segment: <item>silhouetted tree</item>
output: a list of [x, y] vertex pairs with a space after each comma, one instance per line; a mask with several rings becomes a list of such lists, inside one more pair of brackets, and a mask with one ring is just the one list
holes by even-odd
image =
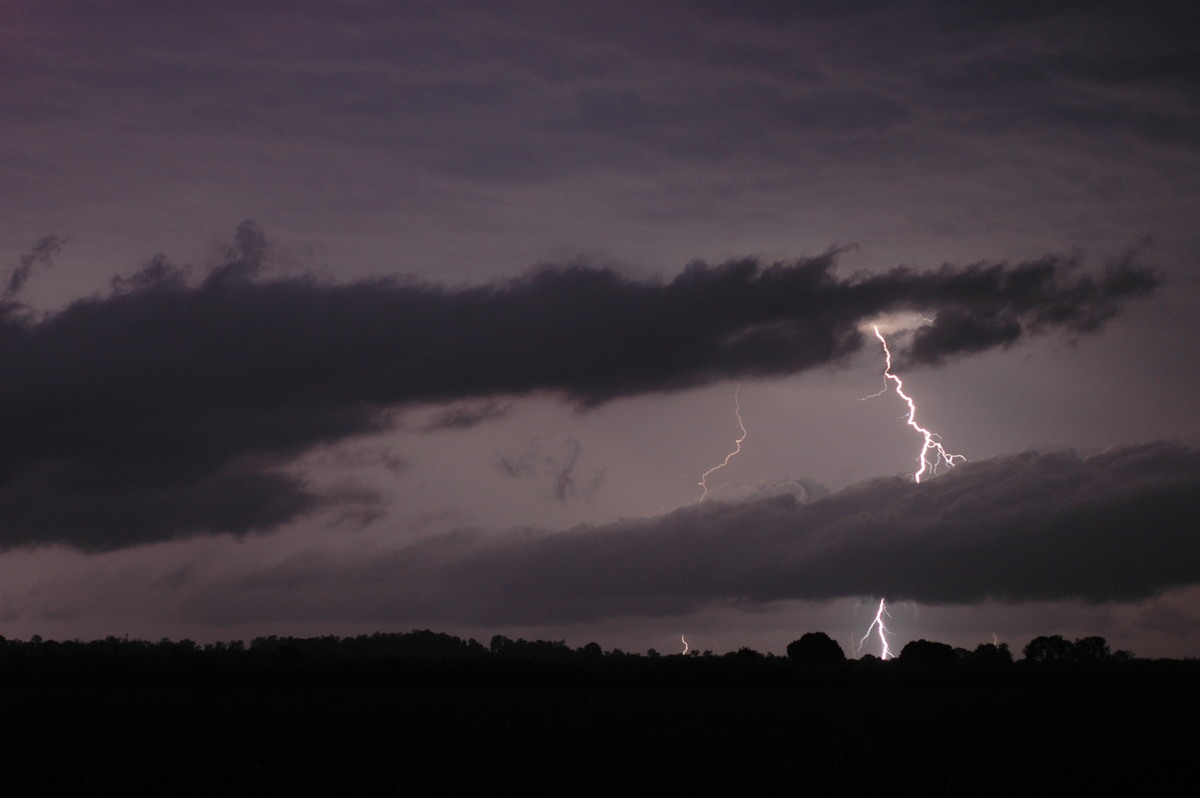
[[565, 641], [547, 641], [537, 640], [531, 641], [520, 638], [502, 645], [499, 650], [493, 649], [494, 653], [516, 660], [537, 661], [564, 661], [575, 657], [575, 652], [566, 645]]
[[598, 658], [603, 656], [603, 651], [599, 644], [591, 641], [580, 649], [580, 653], [586, 657], [591, 658]]
[[957, 662], [959, 657], [954, 648], [947, 644], [921, 639], [915, 641], [911, 641], [902, 648], [898, 659], [903, 662]]
[[1089, 636], [1077, 640], [1073, 643], [1076, 658], [1083, 661], [1109, 661], [1112, 657], [1108, 642], [1101, 636]]
[[998, 645], [990, 643], [985, 643], [978, 646], [972, 654], [972, 661], [983, 664], [1007, 664], [1013, 662], [1013, 657], [1006, 642]]
[[1076, 657], [1074, 644], [1059, 635], [1035, 637], [1024, 649], [1024, 657], [1026, 661], [1042, 663], [1049, 662], [1068, 662], [1074, 660]]
[[800, 663], [829, 663], [844, 662], [846, 658], [843, 650], [839, 644], [824, 632], [810, 632], [804, 634], [799, 639], [789, 643], [786, 649], [787, 656], [794, 661]]

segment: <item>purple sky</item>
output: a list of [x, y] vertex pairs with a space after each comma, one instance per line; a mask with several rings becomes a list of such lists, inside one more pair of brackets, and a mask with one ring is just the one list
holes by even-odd
[[[1200, 47], [1177, 4], [874, 2], [371, 2], [14, 1], [0, 4], [0, 248], [6, 269], [0, 293], [0, 633], [9, 638], [123, 635], [207, 640], [429, 628], [486, 640], [496, 633], [640, 650], [755, 648], [779, 653], [805, 631], [826, 630], [848, 650], [884, 595], [892, 606], [893, 649], [922, 636], [972, 648], [995, 637], [1019, 648], [1036, 634], [1097, 635], [1141, 655], [1196, 656], [1200, 648], [1200, 368], [1200, 229]], [[885, 392], [878, 322], [923, 423], [969, 463], [914, 484], [920, 437], [904, 423], [901, 398]], [[739, 434], [734, 387], [747, 438], [701, 499], [700, 475], [726, 458]]]

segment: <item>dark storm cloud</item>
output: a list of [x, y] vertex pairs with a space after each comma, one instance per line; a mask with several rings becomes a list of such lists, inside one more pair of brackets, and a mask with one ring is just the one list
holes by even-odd
[[906, 478], [879, 479], [806, 504], [787, 494], [737, 504], [703, 503], [662, 516], [550, 534], [527, 531], [502, 533], [458, 532], [427, 539], [391, 555], [348, 566], [310, 557], [235, 583], [204, 587], [189, 599], [194, 613], [225, 619], [286, 618], [293, 597], [305, 603], [300, 615], [378, 620], [417, 617], [461, 622], [517, 624], [584, 621], [623, 615], [664, 615], [692, 612], [714, 602], [762, 603], [790, 599], [813, 600], [870, 595], [933, 604], [1075, 600], [1094, 602], [1138, 600], [1200, 579], [1200, 453], [1171, 443], [1122, 447], [1083, 459], [1070, 453], [1028, 453], [964, 465], [939, 478], [918, 485]]
[[[273, 461], [256, 462], [254, 457], [194, 472], [184, 477], [150, 474], [152, 457], [143, 455], [147, 461], [129, 466], [116, 452], [110, 452], [110, 462], [89, 462], [82, 453], [75, 464], [47, 456], [25, 470], [8, 474], [0, 488], [0, 520], [5, 546], [61, 540], [84, 550], [114, 549], [199, 533], [227, 532], [237, 534], [272, 528], [315, 509], [320, 502], [299, 479], [272, 472]], [[156, 458], [171, 458], [171, 453], [163, 450]]]
[[[1051, 258], [1025, 263], [1013, 269], [997, 266], [978, 265], [962, 271], [937, 290], [941, 309], [933, 322], [920, 327], [913, 335], [911, 346], [902, 358], [915, 363], [936, 364], [950, 357], [1011, 345], [1023, 337], [1061, 328], [1075, 334], [1094, 332], [1119, 312], [1123, 298], [1140, 295], [1153, 289], [1156, 277], [1138, 263], [1135, 253], [1129, 252], [1094, 279], [1063, 281], [1063, 274], [1075, 268], [1076, 261]], [[967, 303], [957, 303], [954, 296], [970, 297]]]
[[[266, 255], [264, 236], [254, 223], [245, 222], [224, 262], [193, 279], [158, 256], [132, 277], [115, 280], [111, 293], [76, 301], [57, 313], [30, 319], [11, 311], [0, 316], [0, 418], [6, 432], [0, 469], [0, 546], [59, 541], [87, 548], [107, 548], [202, 531], [240, 532], [266, 527], [313, 508], [319, 500], [274, 470], [313, 446], [388, 428], [395, 407], [549, 391], [586, 407], [624, 396], [680, 390], [727, 379], [785, 375], [841, 361], [864, 343], [860, 325], [881, 314], [909, 310], [937, 314], [937, 321], [895, 349], [899, 358], [934, 363], [1055, 331], [1091, 332], [1113, 316], [1124, 302], [1154, 288], [1157, 274], [1130, 257], [1089, 275], [1070, 257], [923, 271], [902, 267], [871, 275], [836, 275], [837, 252], [768, 266], [750, 258], [712, 267], [697, 263], [667, 282], [637, 282], [600, 267], [547, 267], [510, 281], [460, 289], [387, 279], [335, 285], [308, 278], [254, 279]], [[210, 498], [215, 479], [240, 499], [218, 513], [191, 511]], [[118, 509], [147, 496], [143, 509]]]

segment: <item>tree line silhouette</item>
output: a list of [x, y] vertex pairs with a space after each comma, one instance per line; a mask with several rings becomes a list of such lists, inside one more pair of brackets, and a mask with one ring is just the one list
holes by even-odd
[[0, 640], [0, 701], [8, 794], [259, 796], [265, 795], [605, 795], [742, 793], [832, 795], [857, 794], [876, 783], [895, 796], [1053, 794], [1169, 794], [1190, 772], [1193, 737], [1182, 733], [1200, 709], [1200, 669], [1196, 660], [1147, 660], [1111, 651], [1101, 638], [1036, 637], [1016, 655], [1000, 642], [960, 650], [936, 641], [913, 640], [892, 660], [853, 658], [823, 632], [802, 634], [781, 657], [744, 647], [728, 652], [640, 653], [497, 635], [486, 643], [422, 630], [346, 637], [265, 637], [224, 643], [108, 638], [92, 641]]
[[349, 637], [257, 637], [247, 645], [240, 641], [199, 644], [189, 639], [150, 641], [113, 637], [88, 642], [44, 640], [36, 635], [27, 641], [0, 639], [0, 684], [48, 684], [62, 682], [85, 684], [252, 684], [324, 682], [362, 684], [545, 682], [550, 683], [696, 683], [700, 682], [785, 683], [801, 679], [881, 680], [930, 679], [954, 680], [1171, 679], [1198, 672], [1197, 660], [1141, 660], [1128, 651], [1112, 651], [1104, 637], [1090, 636], [1070, 641], [1058, 635], [1034, 637], [1016, 659], [1006, 643], [982, 643], [972, 651], [925, 639], [908, 642], [894, 659], [884, 661], [870, 654], [851, 660], [837, 642], [823, 632], [808, 632], [786, 646], [786, 656], [763, 654], [746, 646], [724, 654], [693, 650], [686, 654], [628, 653], [616, 648], [606, 651], [595, 641], [574, 649], [562, 641], [513, 639], [496, 634], [487, 645], [426, 629], [402, 633], [379, 633]]

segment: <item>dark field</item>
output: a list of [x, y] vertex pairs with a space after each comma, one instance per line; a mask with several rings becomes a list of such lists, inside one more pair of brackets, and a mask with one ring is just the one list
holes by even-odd
[[256, 685], [229, 686], [27, 685], [0, 688], [4, 794], [129, 795], [496, 795], [737, 794], [822, 795], [987, 795], [1170, 794], [1193, 773], [1200, 688], [1195, 681], [1121, 684], [957, 684], [799, 680], [792, 684], [560, 685], [515, 684], [414, 686]]

